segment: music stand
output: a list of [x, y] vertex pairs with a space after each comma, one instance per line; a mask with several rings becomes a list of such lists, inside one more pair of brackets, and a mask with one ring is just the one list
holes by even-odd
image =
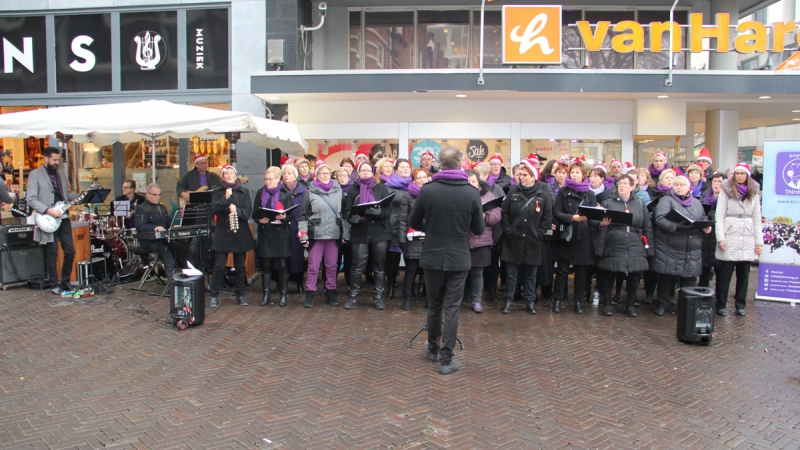
[[[407, 346], [407, 348], [411, 348], [413, 342], [423, 331], [427, 330], [427, 325], [425, 325], [412, 337]], [[459, 345], [460, 345], [461, 351], [464, 351], [464, 346], [462, 341], [457, 337], [456, 338], [456, 339]]]
[[213, 191], [206, 191], [202, 192], [189, 192], [189, 200], [190, 204], [210, 204], [212, 200], [213, 195]]
[[106, 199], [111, 191], [111, 189], [98, 188], [88, 190], [86, 196], [83, 201], [76, 203], [79, 204], [100, 203], [104, 203]]

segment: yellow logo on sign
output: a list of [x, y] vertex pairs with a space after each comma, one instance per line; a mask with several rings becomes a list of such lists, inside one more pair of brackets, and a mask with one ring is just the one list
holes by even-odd
[[503, 5], [503, 62], [507, 64], [519, 63], [524, 64], [561, 64], [561, 57], [562, 30], [561, 23], [561, 6], [517, 6]]

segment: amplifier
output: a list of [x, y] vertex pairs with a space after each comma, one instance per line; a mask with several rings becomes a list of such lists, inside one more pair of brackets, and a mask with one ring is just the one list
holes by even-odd
[[35, 245], [34, 236], [35, 225], [22, 224], [20, 225], [6, 225], [0, 226], [0, 245], [7, 247], [22, 247]]
[[9, 284], [26, 282], [32, 280], [44, 278], [46, 273], [45, 262], [45, 251], [44, 246], [38, 245], [24, 247], [0, 247], [0, 285], [5, 289]]
[[174, 325], [183, 330], [191, 326], [196, 326], [203, 323], [205, 314], [205, 275], [192, 276], [188, 276], [176, 271], [172, 278], [172, 290], [170, 298], [170, 316]]
[[105, 280], [107, 276], [106, 259], [101, 257], [96, 257], [89, 260], [80, 262], [77, 264], [78, 276], [78, 281], [81, 286], [89, 286], [95, 283]]

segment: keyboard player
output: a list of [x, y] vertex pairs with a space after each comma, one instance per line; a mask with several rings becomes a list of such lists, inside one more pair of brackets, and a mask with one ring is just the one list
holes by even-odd
[[[169, 241], [166, 237], [172, 222], [166, 207], [159, 203], [161, 198], [161, 188], [156, 184], [149, 184], [146, 189], [145, 201], [135, 210], [135, 220], [139, 245], [150, 252], [161, 255], [169, 277], [176, 270], [176, 254], [181, 259], [180, 263], [185, 265], [186, 247], [182, 242], [175, 240]], [[157, 239], [145, 239], [140, 233], [152, 233], [155, 232], [162, 233], [164, 237]]]

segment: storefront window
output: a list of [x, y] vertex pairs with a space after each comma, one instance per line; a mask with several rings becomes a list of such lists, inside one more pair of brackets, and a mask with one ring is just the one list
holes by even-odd
[[[588, 52], [588, 67], [596, 69], [633, 69], [633, 53], [621, 53], [611, 50], [604, 50], [595, 52]], [[594, 32], [594, 25], [601, 21], [609, 21], [614, 24], [624, 21], [633, 21], [635, 18], [635, 11], [595, 11], [587, 10], [585, 14], [585, 19], [593, 25]], [[608, 33], [605, 37], [602, 44], [602, 48], [611, 48], [611, 42], [614, 36], [623, 33], [613, 32], [610, 28]]]
[[423, 10], [418, 12], [418, 68], [422, 69], [439, 68], [468, 68], [469, 30], [469, 11], [429, 11]]
[[334, 140], [308, 140], [309, 145], [308, 154], [314, 157], [322, 157], [328, 165], [333, 168], [337, 168], [345, 157], [354, 160], [357, 151], [369, 151], [371, 161], [386, 156], [396, 159], [398, 156], [398, 143], [397, 139], [378, 140]]
[[510, 159], [510, 140], [484, 139], [443, 139], [431, 138], [429, 139], [418, 139], [410, 141], [410, 152], [412, 165], [417, 168], [420, 163], [420, 157], [424, 152], [429, 151], [433, 153], [438, 159], [438, 155], [442, 148], [450, 146], [454, 146], [464, 152], [465, 156], [471, 163], [475, 163], [488, 160], [493, 154], [500, 154], [504, 161], [506, 168], [509, 169], [512, 165]]
[[[501, 11], [484, 11], [484, 31], [483, 68], [503, 68], [508, 66], [503, 65], [502, 42], [502, 15]], [[481, 11], [473, 11], [473, 24], [472, 67], [479, 67], [480, 61]]]
[[365, 69], [413, 69], [413, 45], [414, 41], [413, 24], [413, 12], [365, 12]]
[[536, 154], [540, 157], [545, 157], [548, 161], [551, 159], [558, 159], [565, 155], [573, 157], [583, 155], [586, 159], [586, 167], [592, 167], [597, 163], [602, 161], [609, 165], [612, 159], [621, 159], [621, 140], [588, 140], [566, 139], [532, 139], [521, 141], [520, 157], [525, 158], [532, 154]]

